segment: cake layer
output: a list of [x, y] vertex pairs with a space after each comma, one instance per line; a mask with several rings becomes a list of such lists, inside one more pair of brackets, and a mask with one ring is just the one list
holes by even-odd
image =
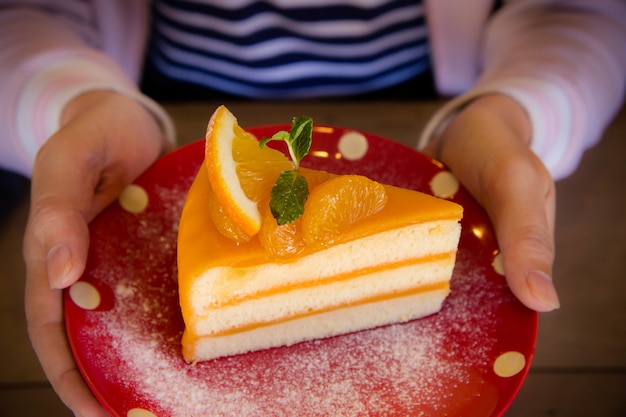
[[205, 315], [208, 310], [224, 305], [232, 304], [245, 299], [297, 287], [316, 285], [327, 280], [338, 278], [357, 271], [361, 273], [370, 269], [390, 268], [397, 264], [426, 260], [446, 254], [455, 254], [458, 242], [460, 230], [457, 220], [438, 220], [433, 222], [417, 224], [384, 232], [347, 242], [304, 256], [297, 257], [288, 262], [274, 260], [261, 265], [243, 266], [234, 266], [226, 264], [209, 268], [193, 280], [188, 287], [182, 287], [181, 292], [186, 293], [193, 315]]
[[[210, 307], [202, 301], [209, 295], [204, 290], [195, 292], [192, 297], [196, 314], [187, 321], [187, 332], [198, 335], [217, 335], [238, 332], [243, 329], [261, 326], [273, 322], [288, 320], [292, 318], [340, 308], [348, 305], [389, 298], [396, 295], [440, 286], [448, 281], [454, 267], [455, 251], [426, 260], [414, 262], [408, 264], [386, 265], [368, 270], [355, 270], [348, 274], [331, 277], [316, 284], [310, 283], [289, 289], [282, 289], [262, 294], [219, 307]], [[314, 277], [316, 271], [309, 271], [309, 276]], [[275, 281], [281, 281], [282, 276], [278, 276]]]
[[442, 287], [427, 291], [342, 308], [310, 315], [233, 334], [212, 337], [208, 336], [196, 338], [185, 332], [183, 338], [183, 355], [187, 361], [194, 362], [213, 359], [224, 356], [234, 355], [267, 348], [292, 345], [304, 341], [334, 336], [395, 323], [399, 323], [427, 316], [440, 310], [443, 302], [449, 291], [449, 286], [445, 282]]

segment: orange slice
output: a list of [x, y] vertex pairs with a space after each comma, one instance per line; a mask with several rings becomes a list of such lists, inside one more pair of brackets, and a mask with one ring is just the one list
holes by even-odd
[[304, 239], [307, 246], [313, 248], [318, 248], [331, 245], [335, 242], [336, 238], [360, 221], [380, 211], [385, 205], [387, 201], [387, 196], [383, 185], [360, 175], [344, 175], [328, 180], [312, 190], [306, 203], [303, 216], [301, 216]]
[[268, 147], [260, 148], [257, 139], [239, 126], [235, 117], [225, 106], [219, 106], [213, 114], [209, 122], [206, 133], [205, 164], [208, 174], [210, 183], [217, 200], [227, 215], [237, 227], [250, 237], [258, 233], [261, 225], [261, 215], [258, 208], [258, 202], [270, 195], [271, 188], [282, 170], [292, 169], [292, 164], [284, 154]]

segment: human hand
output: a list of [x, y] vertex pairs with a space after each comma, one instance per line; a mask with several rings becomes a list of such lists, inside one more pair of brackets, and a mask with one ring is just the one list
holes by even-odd
[[85, 267], [89, 243], [88, 223], [102, 210], [119, 195], [124, 188], [159, 156], [165, 142], [157, 122], [144, 107], [133, 99], [108, 91], [96, 91], [83, 94], [72, 101], [64, 111], [60, 130], [49, 139], [39, 152], [34, 163], [32, 178], [30, 214], [25, 234], [23, 251], [26, 264], [26, 285], [25, 300], [28, 329], [32, 344], [47, 377], [60, 398], [77, 416], [92, 417], [108, 416], [87, 387], [73, 359], [65, 332], [62, 304], [62, 290], [78, 280]]
[[552, 282], [552, 271], [554, 253], [555, 184], [546, 168], [529, 147], [530, 124], [522, 108], [507, 96], [494, 94], [478, 98], [463, 109], [451, 121], [438, 138], [434, 139], [424, 151], [444, 163], [485, 209], [493, 223], [503, 259], [504, 271], [509, 287], [518, 299], [528, 307], [540, 312], [550, 311], [559, 307], [559, 300]]

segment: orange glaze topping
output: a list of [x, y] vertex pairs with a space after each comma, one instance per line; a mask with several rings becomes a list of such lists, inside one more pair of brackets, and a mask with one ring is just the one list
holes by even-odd
[[[184, 219], [180, 224], [178, 244], [186, 249], [179, 254], [180, 258], [178, 264], [186, 268], [179, 274], [183, 277], [195, 277], [209, 267], [220, 266], [238, 267], [260, 265], [268, 262], [285, 263], [310, 254], [311, 250], [305, 250], [292, 258], [285, 259], [272, 257], [262, 247], [256, 237], [249, 242], [238, 244], [222, 236], [215, 228], [206, 212], [208, 201], [206, 190], [210, 187], [207, 175], [200, 171], [189, 191], [182, 215]], [[452, 219], [459, 219], [463, 213], [461, 206], [420, 193], [386, 185], [385, 187], [388, 197], [387, 203], [381, 211], [355, 226], [341, 237], [337, 244], [368, 236], [380, 232], [428, 221]], [[412, 206], [417, 210], [406, 209]]]

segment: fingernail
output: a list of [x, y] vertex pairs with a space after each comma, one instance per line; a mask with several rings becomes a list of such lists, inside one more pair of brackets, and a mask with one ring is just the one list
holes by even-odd
[[541, 310], [545, 312], [554, 310], [560, 308], [560, 303], [555, 288], [554, 288], [551, 276], [542, 271], [535, 270], [528, 273], [526, 278], [529, 289], [535, 298], [541, 303], [543, 307]]
[[64, 244], [57, 245], [49, 251], [47, 255], [48, 276], [50, 287], [53, 289], [61, 289], [67, 286], [66, 282], [68, 275], [72, 268], [71, 253], [68, 246]]

